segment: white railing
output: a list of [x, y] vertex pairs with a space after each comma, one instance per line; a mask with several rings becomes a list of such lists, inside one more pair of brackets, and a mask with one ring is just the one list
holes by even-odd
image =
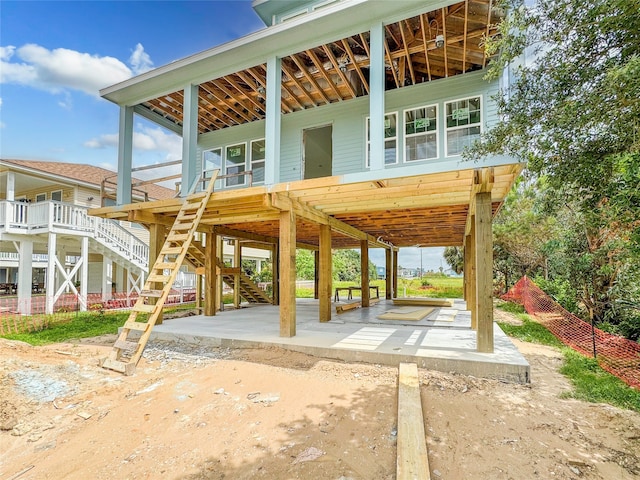
[[148, 264], [148, 246], [134, 235], [113, 220], [89, 216], [87, 207], [82, 207], [55, 201], [39, 202], [34, 204], [12, 201], [0, 201], [0, 210], [3, 214], [0, 218], [0, 224], [5, 232], [18, 233], [32, 233], [49, 230], [61, 233], [66, 232], [78, 234], [87, 234], [103, 245], [115, 251], [122, 257], [130, 261], [146, 271]]
[[[15, 261], [19, 261], [20, 255], [16, 252], [0, 252], [0, 260]], [[32, 263], [46, 263], [48, 260], [48, 254], [32, 254]]]

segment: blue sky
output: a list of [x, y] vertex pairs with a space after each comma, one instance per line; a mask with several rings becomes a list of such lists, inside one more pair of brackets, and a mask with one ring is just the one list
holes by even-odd
[[[99, 96], [99, 89], [119, 82], [138, 74], [237, 38], [265, 27], [251, 7], [251, 0], [169, 1], [24, 1], [0, 0], [0, 158], [87, 163], [115, 170], [117, 162], [118, 107]], [[181, 159], [181, 138], [136, 117], [134, 140], [134, 166]], [[401, 249], [399, 263], [406, 267], [419, 267], [421, 259], [425, 269], [446, 268], [441, 249], [413, 249]], [[371, 250], [371, 260], [378, 265], [385, 264], [382, 250]]]

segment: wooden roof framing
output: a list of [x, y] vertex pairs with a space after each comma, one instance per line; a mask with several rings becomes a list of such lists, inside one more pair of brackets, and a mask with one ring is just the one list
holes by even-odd
[[[497, 33], [497, 23], [502, 19], [502, 12], [496, 8], [494, 0], [466, 0], [450, 6], [385, 25], [386, 90], [422, 83], [484, 68], [488, 60], [484, 48], [484, 39]], [[281, 108], [283, 114], [367, 95], [370, 48], [368, 31], [357, 34], [286, 56], [282, 59]], [[204, 133], [265, 118], [266, 64], [259, 64], [241, 71], [208, 80], [199, 84], [199, 132]], [[183, 95], [181, 90], [142, 102], [142, 106], [181, 127], [183, 120]], [[441, 49], [435, 45], [436, 35], [444, 35], [445, 43]]]
[[[216, 228], [222, 234], [258, 241], [278, 238], [280, 211], [291, 210], [297, 215], [297, 243], [313, 249], [318, 245], [319, 225], [331, 225], [333, 234], [332, 243], [335, 248], [358, 248], [361, 240], [367, 240], [372, 247], [382, 247], [391, 243], [396, 247], [462, 245], [474, 194], [479, 191], [491, 191], [493, 212], [496, 212], [522, 167], [517, 164], [497, 166], [352, 183], [344, 183], [343, 177], [329, 177], [288, 183], [271, 187], [251, 187], [243, 189], [213, 192], [201, 221], [200, 230], [206, 232]], [[90, 213], [103, 217], [140, 222], [144, 224], [157, 223], [171, 225], [182, 204], [182, 199], [165, 200], [97, 209]]]

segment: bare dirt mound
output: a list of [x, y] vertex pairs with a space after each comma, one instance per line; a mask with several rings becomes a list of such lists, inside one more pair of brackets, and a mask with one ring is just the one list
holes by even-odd
[[[386, 480], [395, 478], [397, 369], [372, 365], [344, 364], [277, 349], [233, 350], [151, 343], [134, 376], [126, 377], [96, 367], [97, 360], [109, 350], [100, 339], [82, 345], [62, 344], [39, 348], [0, 339], [0, 479], [24, 472], [18, 479], [123, 479], [127, 478], [212, 479], [271, 479]], [[559, 395], [570, 387], [557, 370], [562, 360], [553, 348], [518, 344], [532, 366], [532, 385], [522, 386], [458, 375], [420, 370], [429, 455], [434, 479], [631, 479], [640, 476], [640, 415], [607, 406], [560, 399]]]

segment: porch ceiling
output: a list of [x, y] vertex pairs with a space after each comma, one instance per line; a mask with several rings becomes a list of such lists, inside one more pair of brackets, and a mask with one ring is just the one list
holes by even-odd
[[[201, 231], [210, 231], [214, 226], [221, 235], [271, 243], [279, 237], [279, 218], [281, 210], [293, 210], [297, 216], [297, 241], [299, 245], [313, 247], [318, 245], [320, 223], [332, 227], [332, 243], [334, 248], [350, 248], [359, 246], [361, 240], [366, 238], [372, 247], [383, 247], [390, 243], [397, 247], [462, 245], [469, 209], [473, 207], [472, 194], [481, 190], [491, 192], [493, 210], [495, 214], [522, 168], [519, 164], [499, 166], [345, 184], [342, 177], [332, 177], [281, 184], [271, 187], [255, 187], [213, 193], [201, 222]], [[182, 204], [181, 198], [91, 210], [90, 214], [145, 223], [157, 223], [172, 224]]]
[[[392, 23], [385, 26], [385, 39], [386, 89], [390, 90], [485, 68], [489, 60], [484, 50], [485, 39], [496, 34], [498, 24], [502, 18], [502, 12], [494, 6], [493, 0], [468, 0]], [[284, 114], [367, 95], [369, 90], [369, 32], [363, 32], [282, 58], [281, 110]], [[203, 82], [199, 85], [198, 126], [200, 134], [265, 118], [266, 64], [259, 64], [241, 71]], [[147, 110], [180, 129], [183, 122], [183, 92], [179, 90], [172, 93], [148, 100], [139, 107]], [[435, 45], [435, 38], [442, 34], [445, 42], [441, 48]]]

